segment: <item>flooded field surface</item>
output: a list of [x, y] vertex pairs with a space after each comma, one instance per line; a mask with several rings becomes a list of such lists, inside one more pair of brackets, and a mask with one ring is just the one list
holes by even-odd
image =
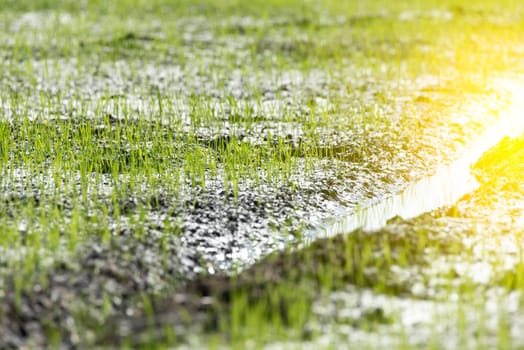
[[[171, 347], [335, 347], [348, 343], [371, 347], [485, 347], [523, 342], [518, 336], [521, 274], [519, 229], [524, 223], [521, 181], [524, 78], [524, 9], [514, 2], [483, 0], [473, 7], [458, 0], [447, 0], [438, 5], [408, 0], [391, 3], [381, 0], [357, 4], [334, 1], [253, 1], [248, 4], [209, 1], [95, 2], [7, 0], [0, 10], [0, 295], [0, 348]], [[485, 310], [485, 325], [475, 313]]]

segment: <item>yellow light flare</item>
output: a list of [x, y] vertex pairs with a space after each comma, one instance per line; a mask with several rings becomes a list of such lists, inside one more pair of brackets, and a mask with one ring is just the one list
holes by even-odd
[[[516, 138], [524, 133], [524, 79], [505, 79], [497, 82], [497, 87], [502, 90], [510, 93], [510, 107], [501, 111], [497, 122], [488, 126], [486, 130], [471, 146], [468, 151], [464, 155], [464, 160], [469, 160], [471, 165], [477, 162], [485, 152], [496, 146], [504, 137]], [[504, 157], [508, 156], [498, 152], [498, 157]], [[477, 118], [486, 118], [480, 113]]]
[[[524, 134], [524, 80], [506, 80], [498, 82], [500, 88], [511, 93], [510, 107], [500, 112], [497, 122], [487, 127], [485, 132], [472, 143], [459, 159], [449, 165], [441, 167], [436, 174], [422, 179], [411, 184], [399, 193], [367, 206], [358, 209], [354, 212], [342, 212], [331, 221], [322, 227], [316, 232], [306, 234], [306, 244], [318, 237], [326, 237], [350, 232], [358, 228], [369, 230], [376, 230], [386, 225], [387, 221], [396, 216], [411, 218], [440, 207], [456, 203], [463, 196], [478, 189], [481, 184], [473, 178], [471, 169], [481, 183], [484, 178], [488, 181], [494, 178], [512, 178], [519, 182], [524, 184], [524, 136], [519, 136]], [[479, 114], [478, 118], [493, 120], [493, 116]], [[515, 218], [523, 211], [517, 209]], [[506, 143], [512, 147], [503, 148]], [[505, 137], [517, 138], [504, 140]], [[489, 173], [481, 174], [486, 169]], [[491, 196], [487, 193], [486, 198]]]
[[[512, 103], [509, 109], [501, 113], [497, 127], [487, 128], [490, 135], [498, 135], [505, 138], [492, 147], [488, 147], [486, 152], [482, 153], [472, 169], [473, 174], [482, 185], [477, 192], [478, 197], [477, 210], [492, 218], [494, 222], [505, 219], [519, 226], [524, 217], [524, 84], [517, 81], [506, 81], [505, 86], [512, 94]], [[484, 149], [491, 144], [491, 140], [481, 140], [479, 142], [479, 147]]]

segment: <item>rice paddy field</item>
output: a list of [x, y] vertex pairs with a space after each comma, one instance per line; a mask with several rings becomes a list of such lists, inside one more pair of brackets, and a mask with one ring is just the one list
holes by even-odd
[[524, 2], [513, 0], [372, 0], [368, 1], [228, 0], [158, 0], [144, 1], [0, 0], [0, 349], [524, 349]]

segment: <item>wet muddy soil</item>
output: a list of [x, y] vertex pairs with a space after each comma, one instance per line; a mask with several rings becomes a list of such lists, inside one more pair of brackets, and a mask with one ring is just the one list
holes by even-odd
[[[265, 21], [235, 16], [225, 18], [188, 17], [122, 21], [108, 15], [94, 17], [60, 11], [55, 17], [44, 11], [0, 14], [5, 21], [0, 33], [0, 84], [0, 130], [6, 137], [0, 148], [2, 167], [0, 225], [7, 232], [0, 259], [0, 348], [43, 347], [58, 344], [66, 348], [85, 347], [97, 341], [110, 342], [145, 328], [139, 315], [144, 308], [159, 311], [164, 305], [162, 295], [181, 294], [150, 322], [164, 324], [173, 318], [174, 335], [185, 334], [185, 325], [215, 330], [228, 320], [231, 296], [241, 290], [250, 300], [268, 300], [268, 287], [284, 285], [294, 291], [294, 276], [309, 276], [312, 288], [304, 287], [305, 302], [317, 298], [322, 266], [351, 265], [334, 285], [340, 289], [347, 283], [372, 287], [381, 274], [359, 268], [367, 263], [327, 248], [348, 238], [319, 241], [305, 251], [287, 255], [274, 254], [257, 264], [262, 257], [294, 245], [305, 230], [313, 229], [340, 209], [351, 210], [366, 202], [395, 193], [411, 181], [433, 173], [438, 165], [453, 160], [465, 145], [493, 123], [512, 93], [492, 79], [451, 66], [445, 70], [410, 70], [419, 64], [396, 62], [430, 50], [432, 59], [445, 60], [454, 49], [447, 40], [430, 42], [403, 35], [375, 38], [377, 33], [353, 31], [353, 26], [377, 25], [387, 19], [399, 32], [429, 20], [447, 24], [450, 16], [418, 11], [403, 17], [396, 13], [348, 17], [287, 15]], [[360, 231], [349, 238], [356, 246], [368, 244], [371, 256], [377, 255], [384, 238], [394, 246], [421, 242], [415, 235], [392, 230], [382, 238]], [[483, 62], [486, 43], [481, 42], [469, 59]], [[406, 288], [389, 276], [383, 287], [402, 292]], [[118, 333], [106, 335], [108, 319], [129, 318], [115, 323]], [[266, 276], [256, 288], [243, 270]], [[296, 323], [284, 304], [279, 314], [284, 323]], [[426, 239], [437, 245], [440, 230], [430, 228]], [[325, 263], [318, 266], [300, 263], [311, 254]], [[416, 252], [406, 253], [406, 261], [418, 265], [421, 258]], [[313, 29], [326, 31], [319, 41], [307, 31]], [[190, 323], [187, 312], [201, 321]], [[210, 305], [223, 310], [210, 312]], [[143, 173], [158, 171], [148, 178]], [[130, 168], [139, 175], [130, 177]]]
[[[350, 234], [317, 241], [302, 250], [272, 254], [236, 276], [207, 276], [190, 281], [166, 300], [152, 302], [147, 317], [118, 319], [114, 324], [131, 344], [165, 335], [165, 326], [172, 329], [171, 333], [183, 338], [189, 329], [209, 332], [228, 331], [230, 341], [244, 340], [242, 330], [249, 335], [250, 315], [255, 317], [257, 330], [268, 330], [276, 323], [292, 329], [303, 346], [336, 346], [337, 342], [366, 346], [400, 346], [406, 342], [412, 346], [426, 346], [431, 343], [440, 348], [453, 348], [460, 345], [486, 347], [506, 342], [523, 345], [524, 340], [517, 331], [522, 321], [519, 311], [522, 273], [521, 244], [524, 195], [522, 188], [522, 165], [524, 161], [524, 136], [516, 139], [507, 138], [484, 155], [475, 165], [474, 172], [480, 183], [478, 189], [462, 198], [453, 206], [439, 209], [410, 220], [394, 219], [380, 231], [366, 232], [358, 230]], [[271, 334], [259, 335], [260, 345], [273, 341]], [[462, 331], [456, 331], [460, 316], [467, 320]], [[115, 341], [119, 339], [111, 332], [102, 341]], [[507, 336], [501, 335], [500, 330], [507, 322]], [[193, 315], [189, 320], [183, 320], [186, 314]], [[493, 317], [506, 323], [493, 322]]]
[[[118, 208], [124, 217], [109, 217], [109, 242], [96, 238], [103, 235], [95, 224], [85, 228], [94, 232], [72, 251], [66, 252], [58, 248], [67, 246], [67, 242], [54, 249], [41, 251], [39, 269], [25, 274], [12, 274], [12, 266], [26, 258], [22, 251], [5, 254], [3, 299], [5, 322], [2, 327], [2, 337], [9, 346], [17, 347], [27, 343], [41, 346], [50, 342], [50, 334], [57, 334], [60, 343], [67, 347], [91, 343], [110, 317], [117, 315], [134, 316], [144, 305], [140, 295], [147, 295], [146, 300], [158, 294], [170, 293], [186, 283], [196, 286], [189, 303], [199, 304], [199, 282], [205, 290], [229, 295], [229, 278], [222, 275], [243, 269], [271, 252], [293, 246], [304, 230], [313, 228], [341, 208], [353, 209], [363, 200], [382, 197], [401, 188], [412, 178], [431, 171], [429, 164], [411, 162], [407, 159], [424, 160], [423, 155], [410, 159], [402, 149], [411, 146], [386, 141], [389, 134], [385, 132], [366, 139], [366, 152], [357, 158], [344, 159], [358, 143], [348, 140], [346, 146], [319, 153], [319, 157], [308, 171], [299, 172], [308, 165], [296, 155], [298, 171], [286, 182], [279, 185], [260, 184], [253, 188], [253, 182], [240, 180], [237, 194], [224, 187], [223, 180], [208, 180], [205, 189], [188, 182], [182, 195], [157, 188], [149, 195], [129, 193]], [[27, 179], [33, 177], [16, 171], [22, 181], [5, 181], [4, 204], [9, 220], [18, 220], [25, 202], [32, 203], [36, 211], [44, 215], [50, 211], [43, 199], [54, 191], [54, 180], [41, 174], [34, 185], [27, 186]], [[304, 265], [305, 271], [279, 271], [285, 264], [276, 263], [274, 279], [277, 286], [288, 278], [286, 274], [319, 274], [312, 266]], [[111, 207], [112, 182], [108, 173], [100, 172], [104, 182], [101, 199]], [[67, 197], [58, 200], [66, 219], [72, 206]], [[300, 266], [311, 250], [307, 250], [306, 256], [294, 255], [288, 266]], [[318, 258], [327, 259], [329, 266], [344, 262], [344, 257], [328, 256]], [[206, 287], [208, 275], [219, 274], [218, 281]], [[351, 273], [342, 277], [340, 282], [355, 282], [356, 276]], [[146, 215], [139, 218], [136, 209], [141, 206], [147, 208]], [[103, 215], [96, 207], [88, 208], [94, 216]], [[272, 284], [264, 281], [261, 286], [263, 292]], [[439, 139], [428, 134], [427, 144]], [[451, 158], [454, 151], [441, 148]], [[136, 225], [137, 220], [141, 220], [140, 233]], [[393, 156], [402, 157], [392, 164]], [[422, 152], [432, 152], [422, 147]], [[194, 278], [197, 282], [186, 282]]]

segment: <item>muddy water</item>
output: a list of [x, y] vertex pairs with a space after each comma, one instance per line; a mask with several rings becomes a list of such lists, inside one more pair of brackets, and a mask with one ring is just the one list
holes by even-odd
[[359, 228], [367, 230], [377, 230], [385, 226], [387, 221], [395, 217], [411, 218], [446, 205], [451, 205], [464, 195], [476, 189], [479, 185], [471, 173], [471, 166], [488, 150], [494, 146], [505, 137], [514, 137], [524, 133], [524, 82], [506, 81], [502, 85], [512, 90], [513, 96], [513, 102], [507, 110], [501, 112], [498, 122], [481, 135], [463, 154], [461, 158], [437, 170], [435, 174], [412, 183], [395, 195], [382, 199], [375, 199], [354, 211], [340, 210], [340, 212], [321, 226], [304, 234], [306, 244], [320, 238], [351, 232]]

